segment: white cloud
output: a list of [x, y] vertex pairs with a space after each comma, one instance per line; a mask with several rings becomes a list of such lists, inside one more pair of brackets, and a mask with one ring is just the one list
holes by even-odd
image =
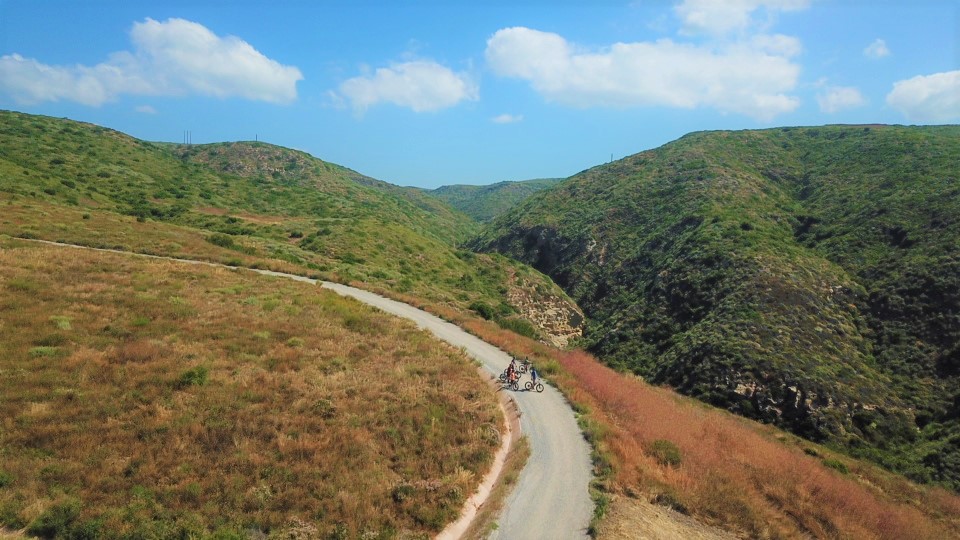
[[829, 113], [835, 113], [844, 110], [861, 106], [866, 104], [866, 100], [858, 89], [854, 87], [829, 87], [817, 94], [817, 101], [822, 112]]
[[45, 65], [33, 59], [24, 58], [17, 53], [0, 57], [0, 91], [9, 95], [19, 103], [30, 104], [48, 101], [70, 100], [86, 105], [97, 106], [116, 97], [119, 90], [123, 88], [138, 88], [146, 90], [150, 87], [135, 75], [127, 74], [115, 66], [107, 64], [100, 64], [94, 67], [80, 66], [65, 67]]
[[886, 97], [887, 104], [900, 112], [911, 121], [943, 123], [960, 120], [960, 70], [933, 74], [925, 76], [918, 76], [894, 83], [893, 89]]
[[222, 98], [239, 97], [276, 103], [289, 103], [297, 98], [296, 83], [304, 77], [296, 67], [283, 65], [263, 55], [246, 42], [234, 36], [219, 37], [200, 24], [181, 19], [170, 19], [162, 23], [149, 18], [134, 24], [130, 34], [135, 50], [112, 53], [105, 62], [92, 66], [52, 66], [14, 54], [0, 57], [0, 90], [23, 104], [64, 100], [74, 101], [85, 105], [98, 106], [123, 94], [140, 95], [181, 95], [192, 93]]
[[491, 121], [498, 124], [504, 124], [515, 123], [519, 122], [523, 120], [523, 115], [515, 115], [504, 113], [492, 118]]
[[153, 107], [149, 105], [141, 105], [136, 107], [135, 106], [135, 111], [140, 113], [153, 115], [158, 114], [158, 111]]
[[759, 52], [765, 52], [772, 55], [790, 58], [798, 56], [802, 51], [802, 45], [799, 39], [789, 36], [778, 34], [774, 35], [760, 34], [752, 37], [749, 42], [750, 47]]
[[890, 55], [890, 52], [884, 40], [878, 38], [863, 50], [864, 55], [870, 58], [879, 59]]
[[174, 91], [185, 86], [197, 93], [224, 98], [234, 96], [277, 103], [289, 103], [296, 99], [296, 83], [304, 77], [296, 67], [286, 66], [266, 57], [246, 42], [234, 36], [219, 37], [200, 24], [180, 19], [170, 19], [163, 24], [148, 18], [144, 23], [135, 23], [131, 35], [140, 57], [147, 60], [141, 63], [157, 71], [156, 84], [167, 84], [166, 91]]
[[723, 112], [739, 113], [765, 121], [797, 108], [800, 100], [787, 94], [796, 87], [800, 67], [787, 59], [799, 51], [799, 42], [785, 36], [771, 36], [754, 43], [735, 44], [723, 47], [700, 46], [676, 43], [667, 39], [654, 42], [618, 43], [598, 51], [586, 51], [569, 43], [561, 35], [520, 27], [501, 29], [488, 40], [486, 54], [487, 65], [498, 75], [528, 80], [533, 88], [549, 100], [577, 107], [610, 106], [614, 107], [663, 106], [682, 108], [710, 107]]
[[448, 68], [432, 61], [419, 60], [390, 65], [390, 67], [376, 69], [372, 75], [355, 77], [345, 81], [339, 86], [339, 95], [349, 100], [355, 110], [361, 112], [380, 103], [390, 103], [411, 109], [416, 112], [429, 112], [451, 107], [465, 100], [477, 100], [479, 94], [477, 86], [468, 74], [454, 72]]
[[762, 9], [766, 13], [768, 20], [764, 23], [769, 24], [771, 19], [780, 11], [795, 11], [807, 8], [810, 0], [684, 0], [673, 9], [682, 22], [681, 33], [687, 35], [724, 35], [737, 32], [743, 32], [763, 23], [754, 19], [754, 12]]

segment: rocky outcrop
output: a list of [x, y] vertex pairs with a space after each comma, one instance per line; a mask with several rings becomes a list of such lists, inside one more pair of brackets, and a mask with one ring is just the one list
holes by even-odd
[[531, 287], [520, 280], [514, 278], [507, 292], [508, 300], [513, 307], [517, 309], [521, 316], [535, 325], [545, 340], [553, 346], [564, 348], [573, 340], [582, 337], [585, 320], [582, 312], [576, 304], [564, 295], [548, 290], [542, 286]]

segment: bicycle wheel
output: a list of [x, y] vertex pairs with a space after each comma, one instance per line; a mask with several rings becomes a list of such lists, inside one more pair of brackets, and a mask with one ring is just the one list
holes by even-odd
[[520, 387], [518, 382], [514, 382], [512, 385], [512, 389], [515, 391], [519, 391], [519, 389]]
[[535, 387], [536, 392], [541, 393], [539, 392], [543, 392], [544, 388], [544, 386], [543, 384], [538, 382]]
[[532, 389], [533, 387], [533, 382], [531, 381], [527, 381], [524, 386], [524, 389], [528, 391]]

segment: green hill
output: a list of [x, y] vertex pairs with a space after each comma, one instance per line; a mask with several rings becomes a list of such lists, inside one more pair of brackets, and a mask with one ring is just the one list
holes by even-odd
[[751, 417], [780, 425], [805, 436], [875, 460], [919, 480], [941, 482], [960, 490], [960, 159], [960, 127], [828, 126], [755, 131], [694, 133], [662, 147], [579, 173], [556, 188], [533, 196], [491, 224], [472, 244], [478, 250], [504, 252], [552, 276], [580, 305], [589, 319], [585, 342], [608, 363]]
[[535, 179], [525, 181], [513, 182], [507, 181], [484, 186], [466, 185], [457, 185], [443, 186], [425, 193], [442, 201], [480, 222], [489, 222], [535, 193], [549, 188], [559, 183], [562, 179]]
[[187, 145], [147, 142], [98, 126], [61, 119], [0, 111], [0, 233], [189, 258], [198, 258], [245, 266], [259, 266], [313, 275], [334, 281], [364, 283], [367, 287], [462, 311], [480, 306], [487, 315], [530, 334], [539, 331], [520, 315], [509, 298], [532, 296], [573, 305], [548, 278], [499, 256], [476, 255], [457, 246], [478, 229], [475, 221], [414, 189], [396, 187], [298, 151], [258, 142]]

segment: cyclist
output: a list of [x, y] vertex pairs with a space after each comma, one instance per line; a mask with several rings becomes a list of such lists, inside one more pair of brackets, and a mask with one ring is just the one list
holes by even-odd
[[515, 380], [516, 375], [514, 359], [511, 359], [511, 363], [509, 364], [506, 372], [507, 374], [507, 382], [512, 384]]
[[531, 366], [530, 370], [530, 374], [533, 386], [536, 386], [538, 378], [538, 374], [535, 368], [536, 367]]

